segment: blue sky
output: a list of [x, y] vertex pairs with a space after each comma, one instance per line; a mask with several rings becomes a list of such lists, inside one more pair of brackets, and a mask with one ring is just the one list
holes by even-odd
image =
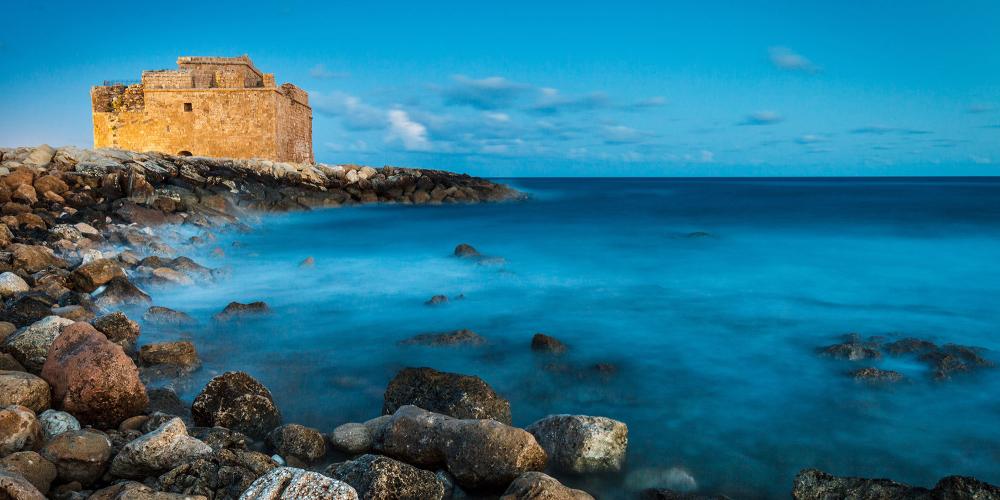
[[439, 167], [492, 176], [563, 175], [996, 175], [1000, 169], [1000, 1], [672, 2], [522, 2], [253, 2], [167, 2], [89, 5], [83, 2], [38, 4], [15, 0], [4, 7], [8, 21], [0, 36], [0, 146], [46, 143], [91, 146], [89, 87], [105, 79], [137, 79], [143, 69], [172, 68], [178, 55], [250, 55], [259, 68], [309, 90], [314, 112], [314, 147], [318, 161]]

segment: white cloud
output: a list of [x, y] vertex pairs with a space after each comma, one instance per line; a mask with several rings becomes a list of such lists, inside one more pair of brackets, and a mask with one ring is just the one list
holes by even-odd
[[341, 118], [343, 126], [352, 130], [363, 130], [382, 129], [387, 126], [387, 116], [385, 111], [364, 102], [359, 98], [339, 91], [336, 91], [330, 94], [314, 93], [311, 98], [313, 108], [320, 113]]
[[461, 75], [457, 75], [452, 78], [453, 84], [440, 90], [447, 105], [463, 105], [485, 110], [504, 108], [512, 106], [522, 94], [530, 90], [530, 86], [511, 81], [505, 78], [496, 76], [479, 79], [474, 79]]
[[813, 74], [819, 71], [819, 68], [807, 58], [797, 53], [786, 47], [771, 47], [769, 51], [770, 60], [776, 67], [784, 70], [801, 72]]
[[428, 151], [432, 148], [428, 138], [427, 129], [424, 125], [412, 120], [406, 111], [400, 109], [388, 110], [389, 130], [387, 140], [392, 141], [399, 141], [407, 151]]

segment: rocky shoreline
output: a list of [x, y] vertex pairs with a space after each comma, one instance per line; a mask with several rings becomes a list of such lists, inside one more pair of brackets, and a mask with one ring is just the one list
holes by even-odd
[[[591, 499], [591, 494], [562, 485], [557, 478], [620, 473], [626, 466], [627, 424], [596, 415], [550, 415], [522, 429], [512, 426], [510, 403], [478, 377], [413, 366], [399, 371], [385, 390], [383, 409], [370, 420], [321, 430], [285, 422], [267, 387], [237, 368], [213, 378], [188, 407], [170, 389], [149, 389], [149, 380], [178, 378], [199, 368], [197, 346], [186, 340], [145, 344], [140, 333], [144, 324], [183, 326], [192, 320], [183, 312], [156, 306], [143, 288], [148, 285], [187, 286], [226, 277], [182, 255], [184, 248], [210, 246], [218, 232], [249, 229], [244, 221], [261, 213], [378, 202], [412, 204], [495, 202], [523, 198], [521, 193], [490, 181], [443, 171], [221, 159], [43, 146], [0, 150], [0, 290], [4, 303], [0, 326], [0, 499], [259, 499], [442, 499], [446, 498]], [[801, 499], [864, 498], [1000, 498], [1000, 489], [971, 478], [951, 476], [927, 490], [889, 481], [839, 477], [806, 469], [793, 482], [792, 496]], [[483, 341], [471, 331], [417, 337], [408, 342], [442, 345]], [[269, 312], [267, 303], [231, 303], [215, 317], [219, 321]], [[539, 334], [531, 342], [531, 349], [554, 354], [567, 348], [557, 339]], [[648, 488], [637, 493], [641, 498], [723, 498]], [[489, 262], [469, 245], [458, 245], [455, 256]], [[188, 234], [183, 247], [170, 246], [161, 235]], [[125, 314], [142, 310], [141, 324]], [[434, 296], [429, 306], [448, 300]]]

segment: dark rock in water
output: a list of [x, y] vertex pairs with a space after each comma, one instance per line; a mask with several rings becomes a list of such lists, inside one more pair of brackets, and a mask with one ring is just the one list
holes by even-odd
[[448, 302], [448, 297], [444, 295], [435, 295], [424, 303], [431, 306], [443, 304]]
[[863, 342], [858, 335], [853, 334], [849, 336], [847, 341], [829, 346], [822, 350], [822, 354], [835, 358], [849, 360], [853, 361], [867, 359], [880, 359], [881, 355], [876, 342]]
[[229, 303], [222, 311], [213, 317], [218, 320], [224, 320], [252, 315], [271, 313], [270, 309], [267, 304], [261, 301], [257, 301], [245, 304], [233, 301]]
[[563, 485], [556, 479], [541, 472], [524, 472], [512, 482], [499, 500], [592, 500], [595, 498], [584, 491], [570, 488]]
[[567, 350], [567, 346], [556, 338], [540, 333], [536, 333], [531, 340], [531, 349], [534, 351], [538, 351], [559, 354], [564, 352]]
[[123, 347], [123, 349], [132, 350], [140, 335], [140, 327], [138, 323], [129, 319], [124, 313], [119, 311], [96, 318], [93, 322], [93, 326], [107, 337], [111, 341]]
[[454, 256], [462, 258], [478, 257], [482, 255], [474, 248], [470, 245], [462, 243], [456, 246], [454, 250]]
[[315, 261], [314, 257], [310, 256], [309, 256], [299, 263], [299, 267], [304, 268], [310, 268], [315, 266]]
[[259, 452], [242, 450], [218, 449], [207, 457], [196, 459], [159, 476], [157, 482], [158, 488], [162, 491], [187, 495], [202, 495], [215, 500], [236, 500], [248, 489], [255, 480], [278, 466], [270, 457]]
[[150, 306], [143, 315], [143, 320], [150, 323], [162, 325], [174, 325], [178, 326], [195, 324], [196, 320], [186, 313], [161, 306]]
[[915, 338], [906, 338], [883, 345], [883, 349], [890, 354], [896, 356], [914, 353], [922, 353], [936, 350], [937, 346], [933, 342]]
[[353, 460], [332, 465], [327, 469], [326, 474], [348, 484], [354, 488], [361, 499], [368, 500], [429, 500], [442, 499], [446, 489], [434, 473], [384, 456], [365, 454]]
[[108, 282], [103, 291], [95, 297], [94, 303], [99, 307], [106, 309], [111, 307], [123, 305], [134, 305], [143, 304], [151, 302], [151, 297], [124, 277], [117, 277]]
[[975, 369], [985, 367], [993, 367], [994, 363], [981, 356], [982, 349], [954, 344], [947, 344], [936, 350], [928, 352], [920, 356], [919, 360], [930, 366], [936, 379], [943, 380], [950, 379], [955, 373], [969, 372]]
[[190, 421], [190, 411], [186, 404], [182, 402], [177, 394], [173, 389], [166, 388], [147, 389], [147, 394], [149, 402], [148, 407], [148, 412], [152, 414], [158, 412], [178, 416], [186, 421]]
[[[196, 371], [201, 364], [193, 343], [189, 341], [178, 341], [149, 344], [140, 347], [139, 357], [144, 368], [144, 374], [159, 377], [178, 377]], [[152, 372], [147, 371], [152, 368]]]
[[730, 498], [722, 495], [707, 495], [690, 492], [678, 492], [670, 489], [650, 488], [640, 492], [639, 499], [642, 500], [730, 500]]
[[507, 400], [498, 396], [488, 384], [478, 377], [438, 371], [431, 368], [404, 368], [390, 381], [384, 396], [383, 414], [392, 414], [401, 407], [407, 405], [414, 405], [427, 410], [457, 418], [470, 419], [492, 419], [509, 425], [511, 421], [510, 405]]
[[194, 423], [199, 426], [210, 427], [219, 426], [240, 432], [257, 439], [264, 439], [268, 433], [281, 423], [281, 415], [273, 400], [270, 391], [256, 380], [244, 372], [227, 372], [212, 379], [195, 399], [191, 408]]
[[905, 378], [901, 373], [890, 370], [885, 370], [874, 367], [867, 367], [852, 371], [851, 376], [856, 380], [875, 384], [894, 383], [901, 381]]
[[326, 453], [326, 440], [318, 430], [310, 428], [297, 424], [288, 424], [277, 427], [268, 435], [267, 442], [279, 455], [287, 460], [296, 459], [304, 465], [315, 462], [323, 457]]
[[839, 477], [814, 469], [805, 469], [794, 478], [792, 496], [796, 500], [828, 500], [846, 498], [861, 500], [903, 500], [962, 499], [1000, 499], [1000, 488], [973, 478], [958, 476], [949, 476], [940, 480], [933, 489], [914, 487], [887, 479], [871, 479], [851, 477]]
[[415, 345], [434, 346], [438, 347], [443, 346], [449, 346], [468, 345], [477, 346], [485, 344], [486, 340], [471, 330], [465, 329], [450, 332], [431, 334], [421, 334], [399, 342], [400, 345]]
[[707, 238], [714, 236], [710, 233], [702, 231], [697, 231], [691, 232], [685, 235], [686, 238], [694, 239]]
[[145, 388], [139, 378], [136, 366], [120, 346], [111, 342], [88, 323], [78, 322], [64, 328], [51, 346], [48, 357], [40, 374], [52, 387], [53, 397], [59, 407], [75, 416], [81, 423], [90, 424], [103, 428], [114, 427], [127, 418], [137, 415], [144, 411], [148, 404]]

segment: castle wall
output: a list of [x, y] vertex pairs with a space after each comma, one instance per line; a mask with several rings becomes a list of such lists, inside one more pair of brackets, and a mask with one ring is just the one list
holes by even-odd
[[281, 97], [277, 99], [278, 120], [277, 135], [278, 156], [298, 162], [313, 162], [312, 142], [312, 116], [311, 109], [308, 105], [308, 99], [306, 93], [290, 84], [285, 84], [280, 88], [283, 92]]

